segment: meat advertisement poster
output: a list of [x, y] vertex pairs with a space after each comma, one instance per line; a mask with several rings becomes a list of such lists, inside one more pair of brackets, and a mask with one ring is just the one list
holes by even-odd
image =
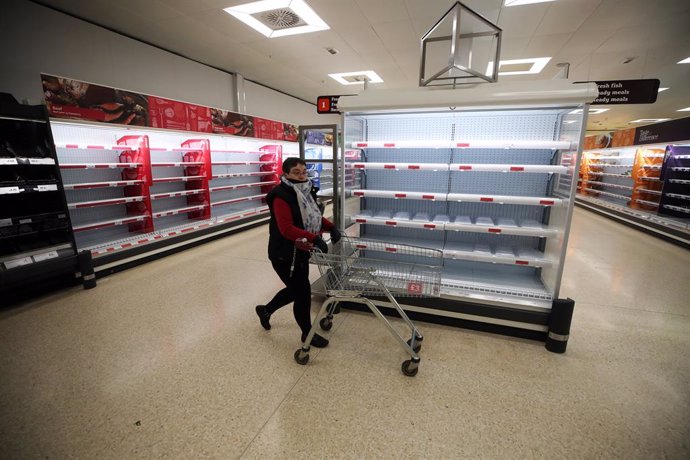
[[297, 125], [290, 124], [208, 107], [103, 86], [56, 76], [41, 74], [41, 78], [46, 105], [51, 116], [58, 118], [66, 118], [107, 123], [209, 133], [218, 133], [266, 139], [297, 141], [298, 129]]

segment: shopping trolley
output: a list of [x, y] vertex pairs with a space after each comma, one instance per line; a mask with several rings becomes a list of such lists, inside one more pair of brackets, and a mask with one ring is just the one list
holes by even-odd
[[[387, 327], [393, 336], [410, 356], [410, 359], [403, 362], [401, 368], [405, 376], [413, 376], [417, 374], [420, 361], [419, 353], [423, 337], [394, 297], [439, 297], [443, 254], [441, 250], [348, 237], [343, 237], [328, 253], [323, 253], [317, 249], [312, 251], [311, 262], [318, 266], [325, 288], [327, 297], [317, 315], [302, 347], [295, 352], [294, 358], [298, 364], [306, 365], [309, 360], [310, 343], [318, 327], [328, 332], [331, 328], [335, 310], [339, 302], [351, 302], [366, 305]], [[368, 297], [386, 297], [410, 330], [410, 339], [406, 341], [391, 324], [372, 301]]]

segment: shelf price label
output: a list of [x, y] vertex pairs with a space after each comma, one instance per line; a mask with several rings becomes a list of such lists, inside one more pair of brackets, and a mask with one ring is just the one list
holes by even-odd
[[0, 195], [5, 194], [17, 194], [22, 192], [18, 186], [13, 186], [15, 187], [0, 187]]
[[50, 259], [56, 258], [59, 256], [58, 255], [57, 251], [51, 251], [46, 253], [34, 255], [33, 258], [35, 262], [38, 262]]
[[17, 267], [31, 264], [33, 261], [31, 257], [24, 257], [22, 258], [10, 260], [4, 262], [5, 267], [8, 269], [16, 268]]

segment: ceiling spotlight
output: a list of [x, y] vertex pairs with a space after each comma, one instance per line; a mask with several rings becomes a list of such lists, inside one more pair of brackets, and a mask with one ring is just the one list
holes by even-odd
[[637, 58], [634, 56], [632, 57], [628, 57], [624, 58], [621, 62], [623, 64], [627, 64], [635, 60]]
[[324, 49], [332, 55], [335, 55], [339, 53], [339, 50], [336, 49], [331, 47], [327, 47]]

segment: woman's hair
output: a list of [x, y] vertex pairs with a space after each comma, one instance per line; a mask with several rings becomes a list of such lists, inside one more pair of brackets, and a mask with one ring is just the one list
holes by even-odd
[[290, 157], [285, 160], [284, 161], [282, 165], [282, 170], [284, 174], [289, 174], [290, 170], [294, 167], [298, 165], [302, 165], [306, 167], [306, 163], [303, 159], [296, 157]]

